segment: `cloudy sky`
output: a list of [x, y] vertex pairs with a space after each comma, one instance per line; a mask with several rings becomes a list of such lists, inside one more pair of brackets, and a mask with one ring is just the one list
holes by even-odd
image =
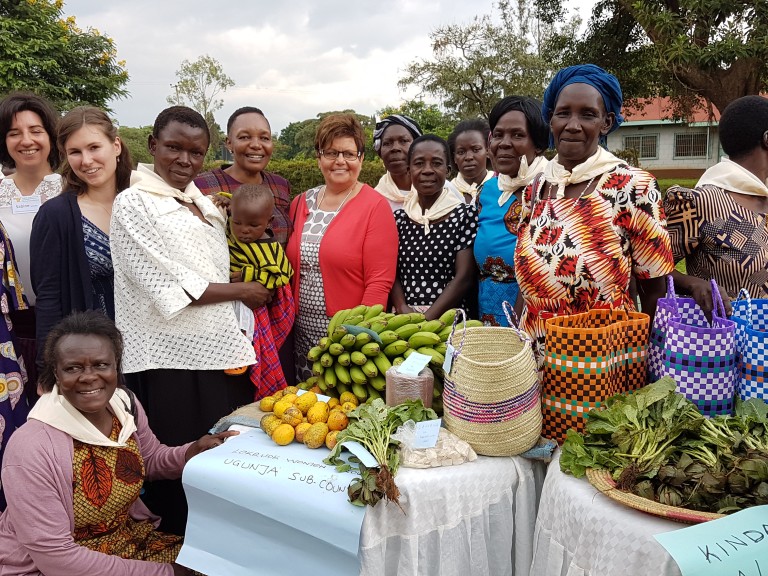
[[[75, 16], [81, 28], [93, 27], [115, 39], [119, 59], [125, 59], [130, 76], [128, 97], [111, 103], [117, 120], [124, 126], [150, 125], [159, 111], [164, 108], [181, 61], [208, 54], [220, 61], [236, 85], [223, 95], [224, 106], [215, 116], [223, 127], [229, 114], [242, 105], [255, 105], [264, 110], [276, 133], [291, 122], [310, 118], [323, 111], [350, 108], [366, 115], [416, 95], [416, 91], [401, 92], [396, 85], [409, 61], [431, 55], [428, 33], [441, 24], [468, 23], [475, 14], [492, 13], [493, 0], [393, 0], [387, 3], [355, 0], [168, 0], [65, 0], [64, 13]], [[567, 0], [572, 13], [578, 12], [586, 22], [595, 0]]]

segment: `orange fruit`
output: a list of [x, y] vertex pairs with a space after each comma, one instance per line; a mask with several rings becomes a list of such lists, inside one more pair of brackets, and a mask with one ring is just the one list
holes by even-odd
[[304, 439], [306, 432], [310, 429], [312, 425], [306, 422], [298, 424], [295, 428], [295, 441], [299, 443], [304, 443]]
[[282, 399], [280, 401], [276, 402], [273, 408], [273, 412], [278, 418], [282, 418], [285, 411], [294, 405], [290, 402]]
[[340, 431], [345, 429], [348, 425], [348, 418], [346, 414], [341, 410], [335, 410], [330, 413], [327, 422], [329, 430], [334, 431]]
[[302, 413], [306, 415], [310, 408], [318, 401], [317, 396], [315, 393], [308, 391], [303, 394], [296, 399], [295, 405]]
[[344, 413], [348, 413], [354, 410], [358, 407], [356, 403], [350, 402], [346, 402], [342, 404], [342, 409]]
[[273, 396], [268, 396], [261, 399], [259, 406], [260, 410], [264, 412], [270, 412], [273, 410], [274, 406], [277, 401]]
[[282, 420], [273, 414], [266, 414], [260, 421], [260, 427], [267, 435], [271, 437], [273, 432], [278, 425], [282, 424]]
[[325, 442], [326, 447], [331, 450], [336, 446], [337, 442], [337, 436], [339, 432], [338, 430], [332, 430], [326, 435]]
[[295, 406], [291, 406], [286, 409], [282, 416], [282, 421], [294, 427], [301, 423], [302, 423], [303, 417], [301, 410]]
[[272, 438], [275, 443], [282, 446], [289, 444], [294, 440], [295, 435], [295, 431], [293, 427], [289, 424], [283, 423], [276, 427], [272, 434]]
[[352, 402], [355, 406], [359, 405], [359, 400], [352, 392], [348, 391], [342, 393], [340, 397], [340, 402], [342, 405], [348, 402]]
[[322, 422], [317, 422], [319, 423], [312, 424], [308, 430], [304, 433], [304, 444], [309, 448], [315, 449], [323, 445], [328, 432], [328, 426]]
[[329, 411], [327, 403], [319, 401], [311, 407], [307, 413], [307, 418], [309, 423], [314, 424], [320, 422], [326, 422], [328, 418]]
[[327, 403], [329, 408], [331, 410], [335, 407], [340, 405], [341, 404], [338, 398], [330, 398]]

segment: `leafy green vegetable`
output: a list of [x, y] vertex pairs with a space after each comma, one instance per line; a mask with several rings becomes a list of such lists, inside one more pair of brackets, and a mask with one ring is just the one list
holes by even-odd
[[615, 396], [607, 401], [605, 410], [589, 412], [584, 436], [570, 430], [561, 451], [560, 468], [578, 477], [584, 476], [588, 468], [602, 468], [610, 471], [619, 488], [670, 505], [727, 513], [746, 507], [768, 502], [768, 404], [758, 399], [736, 404], [736, 416], [720, 416], [710, 419], [704, 418], [690, 401], [675, 392], [675, 382], [669, 378], [664, 378], [634, 393]]
[[371, 469], [358, 462], [360, 477], [352, 482], [348, 490], [351, 503], [358, 505], [375, 505], [383, 496], [398, 504], [399, 492], [394, 481], [399, 465], [398, 441], [392, 439], [392, 435], [401, 425], [410, 420], [417, 422], [438, 418], [436, 413], [429, 408], [425, 408], [421, 400], [408, 401], [390, 408], [380, 399], [376, 399], [369, 403], [364, 403], [348, 414], [349, 420], [347, 428], [338, 434], [336, 445], [324, 462], [335, 465], [339, 471], [351, 469], [340, 457], [342, 443], [346, 441], [356, 441], [365, 447], [374, 457], [379, 465], [379, 469]]

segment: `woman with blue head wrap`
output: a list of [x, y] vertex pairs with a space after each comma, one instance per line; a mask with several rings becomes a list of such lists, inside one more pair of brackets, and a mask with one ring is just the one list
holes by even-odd
[[629, 291], [633, 277], [637, 282], [642, 310], [653, 317], [657, 298], [665, 293], [664, 277], [674, 269], [657, 180], [648, 172], [630, 166], [600, 145], [621, 122], [622, 91], [616, 78], [598, 66], [587, 64], [562, 69], [556, 74], [544, 94], [542, 116], [551, 129], [550, 144], [558, 153], [544, 168], [541, 176], [526, 189], [515, 255], [515, 270], [524, 306], [522, 326], [536, 341], [537, 358], [541, 366], [544, 355], [545, 320], [555, 314], [575, 314], [597, 307], [621, 307], [633, 311], [637, 306]]

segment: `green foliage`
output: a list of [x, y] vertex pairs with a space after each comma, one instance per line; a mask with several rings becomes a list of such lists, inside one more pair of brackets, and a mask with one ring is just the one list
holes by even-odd
[[358, 114], [353, 110], [348, 109], [341, 111], [334, 111], [319, 113], [316, 117], [288, 124], [281, 132], [276, 144], [272, 159], [315, 159], [314, 141], [317, 128], [321, 120], [328, 115], [342, 113], [355, 115], [365, 132], [365, 162], [376, 160], [376, 154], [372, 146], [372, 136], [375, 125], [375, 120], [369, 116]]
[[615, 150], [611, 151], [614, 155], [623, 160], [628, 164], [635, 167], [640, 167], [639, 156], [639, 151], [635, 149], [632, 148], [628, 149]]
[[218, 60], [206, 54], [198, 57], [195, 61], [184, 60], [176, 74], [177, 81], [172, 86], [175, 92], [166, 98], [167, 102], [172, 105], [186, 105], [198, 111], [205, 119], [209, 127], [211, 138], [209, 151], [206, 161], [213, 161], [217, 156], [221, 145], [225, 138], [221, 128], [215, 120], [214, 113], [223, 107], [223, 101], [217, 97], [235, 84], [234, 80], [225, 73], [222, 66]]
[[[730, 101], [748, 94], [757, 94], [768, 87], [768, 3], [751, 0], [713, 0], [704, 2], [689, 0], [600, 0], [595, 6], [587, 34], [581, 40], [571, 63], [589, 61], [605, 67], [618, 76], [627, 99], [660, 96], [671, 96], [674, 105], [673, 116], [683, 118], [690, 116], [702, 104], [698, 97], [703, 97], [721, 111]], [[539, 0], [550, 7], [561, 0]]]
[[658, 182], [660, 191], [665, 194], [668, 189], [673, 185], [677, 185], [688, 188], [693, 188], [699, 179], [672, 178], [667, 179], [659, 179]]
[[108, 110], [107, 103], [114, 98], [125, 97], [127, 93], [124, 87], [128, 80], [125, 62], [117, 60], [115, 42], [92, 27], [82, 31], [73, 16], [63, 18], [63, 2], [59, 0], [1, 0], [0, 5], [0, 95], [13, 90], [29, 90], [47, 97], [60, 109], [67, 110], [79, 104], [90, 104]]
[[427, 104], [419, 100], [409, 100], [404, 102], [398, 107], [387, 106], [377, 112], [377, 116], [382, 118], [388, 115], [395, 114], [405, 115], [414, 119], [420, 126], [424, 134], [434, 134], [446, 140], [455, 126], [461, 119], [456, 117], [451, 112], [445, 112], [438, 106], [434, 104]]
[[401, 89], [416, 85], [422, 92], [440, 99], [446, 108], [462, 118], [478, 116], [487, 117], [493, 105], [503, 96], [515, 94], [541, 97], [549, 79], [560, 66], [563, 50], [574, 42], [578, 21], [572, 21], [558, 30], [555, 26], [549, 28], [538, 26], [532, 0], [500, 0], [497, 4], [499, 14], [477, 16], [467, 25], [452, 24], [438, 27], [431, 34], [433, 57], [429, 60], [416, 60], [409, 64], [399, 83]]
[[[298, 158], [289, 160], [277, 159], [273, 158], [268, 165], [267, 170], [275, 173], [288, 180], [291, 186], [292, 195], [296, 196], [311, 188], [323, 184], [323, 178], [315, 159], [304, 159]], [[359, 180], [374, 187], [385, 171], [381, 160], [377, 158], [375, 160], [363, 162]]]
[[148, 138], [152, 131], [152, 126], [134, 127], [120, 127], [118, 133], [123, 145], [127, 147], [130, 153], [135, 168], [137, 163], [153, 163], [153, 159], [148, 150]]

